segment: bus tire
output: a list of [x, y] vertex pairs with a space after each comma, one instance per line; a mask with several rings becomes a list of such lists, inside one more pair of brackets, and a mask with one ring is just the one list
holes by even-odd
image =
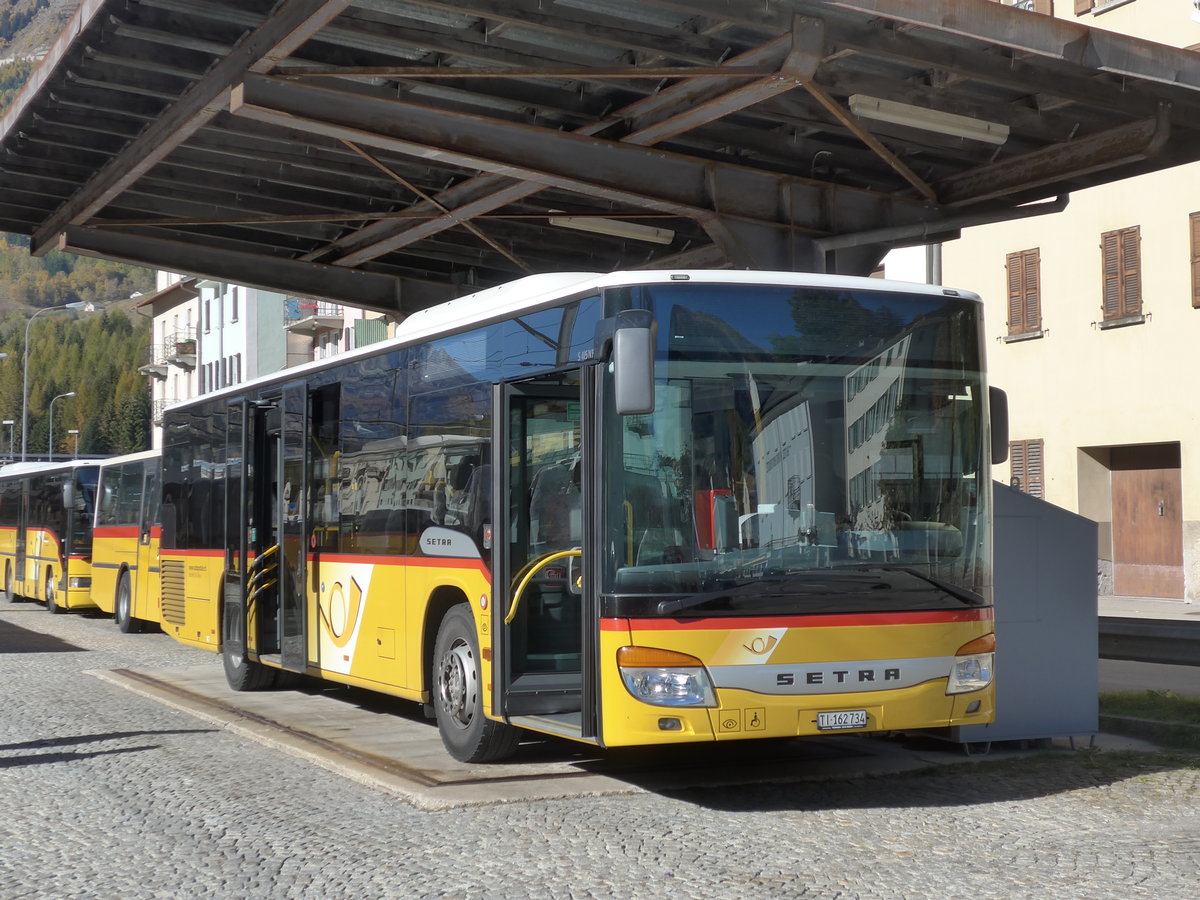
[[221, 651], [224, 671], [229, 687], [237, 692], [266, 690], [276, 685], [277, 670], [249, 659], [244, 650], [234, 653], [229, 642], [223, 640]]
[[52, 570], [48, 570], [46, 575], [45, 584], [45, 601], [47, 610], [53, 614], [60, 614], [66, 611], [64, 606], [58, 603], [57, 598], [57, 592]]
[[435, 715], [443, 742], [450, 754], [458, 761], [472, 763], [496, 761], [511, 755], [520, 741], [520, 730], [512, 726], [485, 718], [483, 710], [483, 694], [479, 666], [479, 646], [472, 615], [468, 604], [460, 604], [451, 608], [440, 623], [434, 646], [431, 682]]
[[132, 601], [132, 591], [128, 571], [121, 573], [118, 583], [114, 607], [114, 620], [119, 630], [123, 633], [136, 633], [142, 630], [140, 621], [131, 615]]

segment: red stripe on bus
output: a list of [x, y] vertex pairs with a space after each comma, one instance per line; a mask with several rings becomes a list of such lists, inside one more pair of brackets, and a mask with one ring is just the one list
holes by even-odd
[[477, 569], [490, 579], [490, 572], [481, 559], [450, 557], [424, 557], [329, 553], [320, 553], [321, 561], [330, 561], [342, 563], [380, 565], [428, 568]]
[[139, 534], [138, 526], [134, 526], [97, 526], [94, 530], [94, 537], [101, 538], [136, 538]]
[[[347, 554], [323, 552], [318, 555], [322, 562], [331, 562], [398, 567], [441, 568], [472, 570], [476, 569], [490, 579], [490, 571], [481, 559], [445, 557], [424, 557]], [[224, 550], [164, 550], [163, 556], [202, 557], [223, 557]]]
[[854, 627], [889, 625], [937, 624], [992, 620], [994, 616], [992, 608], [983, 609], [897, 612], [830, 614], [758, 617], [732, 617], [689, 619], [601, 619], [600, 626], [603, 631], [646, 630], [671, 631], [681, 630], [757, 630], [775, 628]]

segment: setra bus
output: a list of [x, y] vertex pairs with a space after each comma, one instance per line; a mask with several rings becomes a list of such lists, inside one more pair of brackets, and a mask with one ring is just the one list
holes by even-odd
[[91, 595], [91, 560], [93, 533], [93, 516], [98, 469], [96, 461], [75, 460], [66, 462], [35, 462], [13, 463], [0, 468], [0, 565], [3, 569], [4, 598], [9, 601], [22, 597], [43, 602], [51, 613], [94, 607]]
[[161, 532], [161, 453], [155, 449], [106, 459], [100, 462], [94, 525], [92, 559], [92, 599], [99, 609], [113, 615], [118, 628], [123, 632], [136, 632], [160, 622], [159, 601], [160, 578], [159, 555]]
[[811, 274], [720, 271], [640, 271], [536, 275], [414, 313], [390, 340], [170, 407], [164, 414], [162, 627], [183, 642], [221, 650], [227, 680], [235, 690], [268, 687], [283, 673], [302, 673], [412, 699], [436, 719], [447, 750], [460, 761], [496, 760], [513, 751], [525, 730], [608, 747], [934, 728], [991, 721], [993, 634], [989, 466], [1007, 452], [1002, 394], [986, 387], [980, 298], [940, 287]]

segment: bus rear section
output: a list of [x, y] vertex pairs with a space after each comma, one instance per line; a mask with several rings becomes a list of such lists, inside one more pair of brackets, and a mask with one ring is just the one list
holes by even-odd
[[122, 632], [135, 632], [161, 623], [159, 544], [161, 537], [161, 455], [159, 451], [145, 451], [104, 460], [99, 472], [92, 558], [92, 600], [100, 610], [111, 615]]
[[91, 461], [74, 461], [66, 463], [15, 463], [0, 469], [0, 551], [5, 596], [43, 602], [54, 613], [95, 607], [91, 594], [91, 562], [97, 466]]

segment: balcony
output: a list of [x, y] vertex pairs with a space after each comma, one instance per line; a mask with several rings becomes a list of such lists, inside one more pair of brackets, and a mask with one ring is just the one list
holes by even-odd
[[195, 368], [197, 356], [197, 343], [194, 325], [168, 337], [164, 351], [164, 357], [169, 364], [190, 370]]
[[340, 331], [344, 325], [342, 305], [308, 301], [310, 302], [289, 303], [285, 327], [289, 332], [313, 337], [332, 331]]
[[138, 369], [140, 374], [161, 380], [165, 380], [169, 367], [166, 357], [165, 347], [157, 347], [152, 344], [143, 351], [143, 362]]

